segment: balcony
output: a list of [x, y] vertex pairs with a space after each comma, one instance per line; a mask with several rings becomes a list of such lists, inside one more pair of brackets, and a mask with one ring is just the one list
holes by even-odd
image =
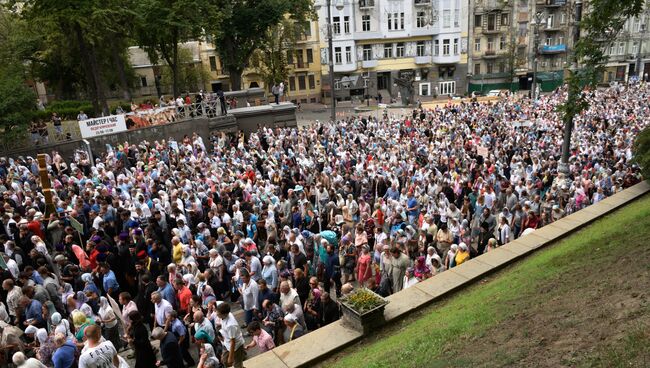
[[540, 5], [547, 7], [559, 7], [563, 6], [567, 4], [567, 1], [565, 0], [544, 0], [546, 1], [542, 1]]
[[434, 55], [432, 58], [432, 62], [436, 64], [450, 64], [459, 63], [460, 61], [460, 54], [456, 55]]
[[378, 60], [363, 60], [362, 63], [362, 67], [365, 68], [373, 68], [377, 67], [378, 63]]
[[310, 63], [308, 62], [297, 62], [292, 64], [296, 70], [299, 69], [309, 69], [310, 65]]
[[431, 62], [431, 56], [423, 55], [425, 56], [415, 56], [414, 60], [415, 64], [420, 65], [430, 64]]
[[561, 23], [553, 24], [549, 25], [547, 22], [542, 30], [542, 31], [547, 32], [553, 32], [562, 31], [566, 26], [566, 24], [559, 24]]
[[558, 54], [566, 52], [566, 45], [564, 44], [560, 44], [556, 45], [543, 45], [540, 50], [541, 55], [542, 54]]
[[430, 6], [431, 4], [431, 0], [414, 0], [414, 5], [417, 7], [423, 7]]
[[369, 10], [375, 7], [375, 0], [359, 0], [359, 8], [362, 10]]
[[498, 57], [495, 50], [486, 50], [483, 55], [483, 58], [486, 59], [494, 59]]
[[505, 26], [503, 30], [501, 27], [488, 28], [490, 27], [484, 27], [486, 28], [482, 28], [482, 33], [485, 34], [496, 34], [504, 32], [506, 27]]

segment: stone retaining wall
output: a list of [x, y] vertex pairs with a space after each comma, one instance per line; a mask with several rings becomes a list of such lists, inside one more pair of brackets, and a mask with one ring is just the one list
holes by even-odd
[[[503, 267], [563, 238], [615, 210], [620, 208], [650, 192], [650, 184], [645, 181], [606, 199], [524, 236], [496, 249], [390, 296], [386, 299], [390, 301], [385, 310], [385, 318], [387, 323], [396, 321], [407, 316], [417, 310], [438, 300], [454, 291], [467, 287], [475, 281]], [[244, 362], [245, 368], [283, 368], [306, 367], [321, 361], [336, 352], [354, 343], [363, 337], [362, 333], [345, 327], [338, 321], [309, 333], [304, 336]]]

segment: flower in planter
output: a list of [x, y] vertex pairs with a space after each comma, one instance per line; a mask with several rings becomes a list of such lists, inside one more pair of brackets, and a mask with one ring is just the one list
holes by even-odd
[[387, 304], [385, 300], [370, 290], [366, 288], [360, 288], [349, 294], [341, 298], [340, 300], [352, 309], [358, 313], [362, 314], [373, 309], [382, 305]]

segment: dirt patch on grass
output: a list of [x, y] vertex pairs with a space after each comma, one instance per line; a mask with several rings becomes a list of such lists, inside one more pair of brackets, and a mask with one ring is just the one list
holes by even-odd
[[[650, 249], [647, 238], [638, 235], [620, 249], [626, 252], [613, 257], [598, 257], [599, 250], [588, 256], [595, 260], [586, 266], [577, 267], [539, 283], [537, 290], [532, 290], [513, 301], [512, 310], [518, 310], [502, 322], [488, 329], [481, 337], [473, 336], [464, 338], [460, 345], [470, 347], [462, 350], [453, 349], [444, 355], [451, 361], [472, 361], [472, 366], [493, 367], [497, 366], [554, 367], [600, 366], [598, 356], [611, 353], [612, 347], [626, 344], [640, 332], [643, 340], [644, 332], [650, 331], [650, 293], [648, 289], [650, 282]], [[617, 357], [622, 367], [650, 367], [650, 347], [644, 353], [626, 357]]]

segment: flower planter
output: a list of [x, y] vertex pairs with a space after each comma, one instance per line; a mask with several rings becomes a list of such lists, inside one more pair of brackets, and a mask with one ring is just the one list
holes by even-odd
[[361, 331], [364, 335], [374, 330], [384, 324], [385, 320], [384, 315], [385, 306], [389, 303], [386, 299], [367, 289], [361, 289], [354, 292], [353, 293], [359, 292], [361, 290], [365, 290], [362, 292], [368, 292], [381, 301], [378, 305], [361, 313], [354, 309], [354, 307], [344, 299], [341, 301], [342, 317], [342, 323], [347, 326], [358, 331]]

